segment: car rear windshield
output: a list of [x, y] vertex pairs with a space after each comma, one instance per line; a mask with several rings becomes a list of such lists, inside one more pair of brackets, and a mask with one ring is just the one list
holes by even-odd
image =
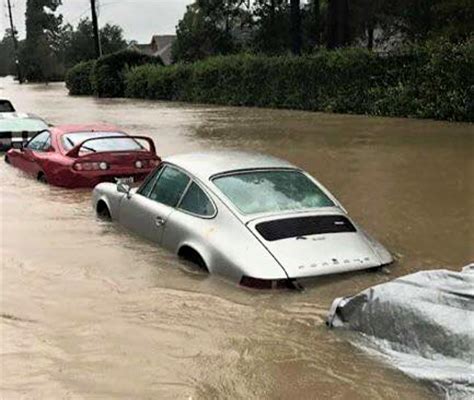
[[[104, 137], [103, 139], [91, 141], [84, 144], [80, 151], [83, 152], [89, 152], [132, 151], [137, 151], [144, 150], [143, 146], [134, 139], [128, 137], [124, 132], [75, 132], [63, 135], [61, 140], [64, 149], [68, 151], [88, 139]], [[112, 139], [111, 136], [123, 136], [123, 139], [119, 138]]]
[[48, 129], [48, 125], [44, 121], [40, 119], [30, 118], [7, 118], [3, 119], [0, 119], [0, 132], [38, 132], [43, 130]]
[[334, 206], [333, 202], [319, 187], [302, 172], [291, 170], [283, 171], [255, 171], [223, 176], [215, 178], [213, 182], [232, 203], [244, 214], [252, 214], [293, 210], [299, 210]]

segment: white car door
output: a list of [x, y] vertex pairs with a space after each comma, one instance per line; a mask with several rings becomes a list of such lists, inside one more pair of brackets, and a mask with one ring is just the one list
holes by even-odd
[[119, 221], [123, 226], [152, 241], [161, 244], [164, 231], [169, 217], [180, 200], [190, 181], [188, 176], [176, 168], [169, 166], [164, 166], [159, 170], [157, 170], [152, 178], [148, 180], [136, 193], [125, 197], [121, 202], [120, 209]]

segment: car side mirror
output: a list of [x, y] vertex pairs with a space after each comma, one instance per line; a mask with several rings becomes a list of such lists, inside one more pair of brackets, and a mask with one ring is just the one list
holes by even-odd
[[130, 191], [131, 189], [129, 185], [120, 182], [118, 183], [117, 184], [117, 191], [120, 193], [127, 194], [125, 195], [130, 196]]

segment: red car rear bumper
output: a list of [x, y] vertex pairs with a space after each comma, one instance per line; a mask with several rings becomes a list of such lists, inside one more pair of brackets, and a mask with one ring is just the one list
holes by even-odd
[[135, 170], [133, 172], [121, 171], [117, 171], [113, 172], [109, 171], [74, 171], [70, 170], [67, 174], [59, 174], [56, 176], [47, 176], [48, 182], [54, 185], [67, 188], [93, 188], [100, 183], [107, 182], [115, 183], [118, 178], [133, 178], [134, 182], [138, 182], [144, 180], [153, 169], [144, 169], [139, 172]]

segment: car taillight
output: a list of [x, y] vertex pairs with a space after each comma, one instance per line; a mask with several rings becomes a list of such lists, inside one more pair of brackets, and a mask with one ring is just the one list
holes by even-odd
[[261, 279], [245, 276], [243, 276], [240, 281], [240, 285], [243, 286], [256, 289], [292, 289], [297, 288], [292, 280], [288, 279], [283, 279], [271, 280]]
[[148, 159], [146, 160], [139, 160], [135, 161], [135, 168], [139, 169], [148, 168], [154, 168], [158, 166], [161, 162], [161, 160], [159, 159]]
[[109, 167], [109, 165], [105, 162], [77, 162], [73, 164], [73, 168], [77, 171], [96, 171], [101, 170], [106, 171]]
[[240, 282], [240, 285], [243, 286], [258, 289], [272, 289], [272, 280], [266, 280], [254, 278], [246, 276], [243, 276]]

